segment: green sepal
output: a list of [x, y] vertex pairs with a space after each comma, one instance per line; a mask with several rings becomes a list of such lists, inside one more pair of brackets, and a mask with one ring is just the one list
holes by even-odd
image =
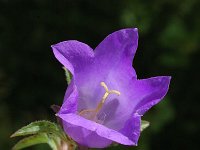
[[140, 131], [142, 131], [148, 127], [150, 126], [150, 122], [143, 120], [141, 120], [141, 126]]
[[67, 70], [64, 66], [63, 68], [65, 72], [66, 79], [68, 86], [70, 84], [72, 77], [72, 75], [69, 70]]

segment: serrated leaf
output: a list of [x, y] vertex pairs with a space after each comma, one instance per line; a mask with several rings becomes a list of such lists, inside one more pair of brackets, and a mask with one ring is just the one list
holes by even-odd
[[141, 126], [140, 130], [142, 131], [148, 127], [149, 127], [150, 123], [148, 121], [142, 120], [141, 121]]
[[72, 74], [64, 67], [63, 68], [65, 72], [66, 79], [68, 86], [70, 83], [72, 78]]
[[12, 137], [21, 136], [32, 135], [30, 134], [46, 133], [55, 134], [64, 139], [65, 139], [65, 135], [60, 127], [54, 123], [53, 123], [49, 121], [35, 121], [37, 122], [33, 122], [28, 125], [23, 127], [17, 131], [12, 135], [10, 136]]
[[45, 133], [41, 133], [39, 134], [33, 135], [25, 138], [19, 141], [12, 149], [13, 150], [18, 150], [31, 146], [38, 144], [46, 143], [49, 144], [50, 147], [54, 150], [58, 149], [56, 147], [56, 146], [55, 142], [49, 138], [47, 134]]
[[38, 121], [31, 123], [28, 125], [23, 127], [14, 133], [11, 137], [32, 135], [19, 141], [13, 148], [13, 150], [16, 150], [31, 146], [37, 144], [46, 143], [54, 150], [62, 149], [66, 147], [68, 147], [69, 150], [74, 150], [76, 149], [76, 145], [74, 141], [73, 141], [68, 137], [65, 134], [62, 128], [58, 125], [49, 121]]

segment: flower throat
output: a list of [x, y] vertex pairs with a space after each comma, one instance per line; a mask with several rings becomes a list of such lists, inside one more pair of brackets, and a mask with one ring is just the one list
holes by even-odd
[[104, 82], [101, 82], [100, 85], [104, 87], [105, 91], [105, 92], [101, 100], [98, 104], [96, 108], [97, 109], [89, 109], [83, 110], [78, 114], [81, 116], [82, 116], [87, 119], [95, 121], [96, 119], [96, 117], [99, 112], [103, 106], [103, 105], [110, 94], [115, 94], [119, 96], [120, 94], [120, 92], [116, 90], [109, 90], [107, 86]]

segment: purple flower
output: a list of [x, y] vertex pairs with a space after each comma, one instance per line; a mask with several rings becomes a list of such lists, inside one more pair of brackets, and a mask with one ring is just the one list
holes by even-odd
[[139, 80], [134, 69], [132, 67], [132, 63], [138, 44], [138, 31], [135, 27], [131, 29], [123, 29], [115, 32], [107, 36], [94, 50], [85, 44], [75, 40], [65, 41], [52, 46], [56, 58], [72, 73], [73, 77], [70, 84], [67, 89], [64, 99], [63, 105], [57, 115], [61, 118], [65, 132], [74, 140], [81, 145], [84, 145], [93, 148], [101, 148], [106, 147], [114, 141], [115, 142], [126, 145], [136, 145], [140, 134], [140, 130], [141, 116], [154, 105], [158, 103], [165, 95], [167, 93], [170, 80], [170, 76], [162, 76]]

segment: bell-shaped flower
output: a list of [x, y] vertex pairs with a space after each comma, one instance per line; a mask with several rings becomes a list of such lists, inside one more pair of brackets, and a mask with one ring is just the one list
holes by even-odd
[[137, 145], [138, 139], [140, 135], [141, 116], [154, 105], [158, 103], [165, 95], [167, 93], [170, 80], [170, 76], [161, 76], [144, 79], [137, 79], [136, 71], [132, 67], [132, 63], [138, 44], [138, 31], [135, 27], [130, 29], [123, 29], [115, 32], [107, 36], [94, 50], [86, 44], [73, 40], [66, 41], [53, 45], [52, 48], [56, 58], [70, 71], [73, 76], [70, 84], [67, 89], [62, 106], [57, 115], [62, 121], [62, 125], [66, 133], [74, 140], [81, 145], [93, 148], [101, 148], [106, 147], [113, 142], [115, 142], [126, 145]]

